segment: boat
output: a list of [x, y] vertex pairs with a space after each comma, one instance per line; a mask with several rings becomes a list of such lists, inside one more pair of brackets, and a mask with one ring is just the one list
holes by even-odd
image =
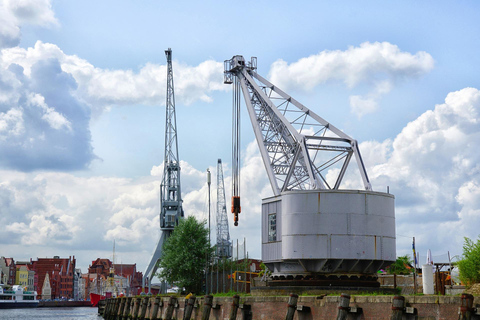
[[101, 300], [105, 300], [107, 296], [94, 293], [90, 293], [90, 300], [93, 307], [95, 307], [97, 306], [99, 301]]
[[11, 286], [11, 289], [6, 289], [3, 284], [0, 284], [0, 309], [15, 308], [33, 308], [38, 306], [40, 300], [37, 300], [37, 291], [28, 291], [24, 290], [22, 286], [18, 285]]

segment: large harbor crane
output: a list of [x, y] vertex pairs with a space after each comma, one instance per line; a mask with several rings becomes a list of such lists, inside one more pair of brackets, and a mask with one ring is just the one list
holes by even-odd
[[216, 240], [217, 238], [216, 251], [216, 255], [218, 259], [230, 258], [232, 253], [231, 250], [231, 244], [229, 230], [228, 219], [226, 209], [225, 189], [224, 184], [223, 172], [222, 163], [221, 159], [218, 159], [217, 166], [217, 200], [216, 217], [217, 233]]
[[160, 187], [160, 225], [161, 235], [150, 262], [145, 270], [142, 287], [144, 288], [146, 280], [150, 289], [151, 280], [157, 269], [158, 262], [162, 255], [163, 245], [178, 224], [179, 220], [184, 217], [184, 213], [182, 205], [180, 171], [180, 165], [179, 161], [176, 120], [174, 90], [172, 59], [172, 51], [169, 47], [165, 52], [167, 60], [167, 77], [166, 110], [165, 141], [164, 166], [163, 175]]
[[[240, 92], [242, 92], [256, 139], [273, 192], [273, 196], [262, 200], [262, 260], [271, 271], [274, 279], [326, 279], [336, 275], [338, 279], [353, 275], [358, 279], [372, 279], [377, 270], [395, 261], [395, 236], [394, 195], [373, 191], [357, 142], [352, 138], [258, 74], [256, 57], [246, 62], [243, 56], [237, 55], [224, 63], [224, 83], [233, 84], [233, 166], [239, 161], [239, 150]], [[239, 172], [234, 171], [234, 179], [232, 205], [234, 220], [237, 224], [240, 209], [239, 184]], [[359, 183], [364, 186], [359, 190], [342, 189], [346, 174], [352, 177], [356, 170]]]

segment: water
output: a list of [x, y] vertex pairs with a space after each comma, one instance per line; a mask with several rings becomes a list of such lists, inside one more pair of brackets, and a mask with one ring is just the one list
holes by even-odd
[[39, 308], [8, 309], [0, 309], [0, 320], [12, 320], [41, 319], [70, 320], [74, 319], [91, 320], [102, 320], [103, 318], [98, 315], [98, 308], [94, 307], [62, 307], [46, 308], [43, 307]]

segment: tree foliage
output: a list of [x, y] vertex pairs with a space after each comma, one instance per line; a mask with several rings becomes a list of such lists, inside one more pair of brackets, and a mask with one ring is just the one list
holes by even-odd
[[411, 273], [413, 270], [410, 266], [412, 263], [412, 261], [407, 254], [403, 256], [397, 257], [396, 261], [388, 267], [387, 268], [387, 273], [392, 274], [406, 275]]
[[166, 241], [163, 248], [163, 254], [159, 264], [160, 272], [156, 274], [160, 279], [164, 279], [170, 283], [174, 283], [190, 292], [199, 292], [201, 289], [201, 285], [205, 268], [207, 263], [207, 257], [213, 253], [213, 248], [209, 247], [208, 234], [208, 229], [205, 221], [201, 222], [198, 221], [192, 216], [180, 221], [178, 226], [174, 229], [170, 237]]
[[469, 285], [480, 282], [480, 236], [476, 242], [466, 237], [464, 237], [463, 253], [462, 260], [458, 261], [459, 275], [460, 279], [464, 284]]

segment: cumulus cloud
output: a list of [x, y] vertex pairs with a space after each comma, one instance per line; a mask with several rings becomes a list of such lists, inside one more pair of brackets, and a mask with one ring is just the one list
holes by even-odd
[[434, 67], [434, 61], [430, 54], [423, 51], [413, 54], [402, 51], [396, 45], [386, 42], [366, 42], [357, 47], [350, 47], [344, 51], [337, 50], [333, 51], [323, 51], [318, 54], [303, 58], [289, 65], [286, 61], [280, 59], [273, 63], [268, 76], [274, 84], [287, 91], [290, 89], [311, 90], [318, 85], [331, 81], [341, 81], [349, 88], [353, 88], [361, 84], [366, 84], [374, 88], [365, 95], [355, 95], [350, 97], [351, 111], [360, 117], [377, 110], [379, 100], [384, 94], [388, 93], [397, 81], [408, 78], [415, 78], [427, 73]]
[[473, 145], [480, 137], [480, 90], [473, 88], [467, 88], [448, 94], [443, 104], [436, 105], [434, 109], [426, 112], [408, 124], [394, 140], [387, 140], [381, 143], [375, 142], [365, 142], [360, 145], [373, 185], [383, 189], [388, 185], [396, 197], [397, 225], [397, 232], [402, 235], [416, 236], [419, 243], [427, 243], [438, 250], [454, 250], [458, 252], [461, 248], [464, 235], [475, 239], [478, 234], [476, 227], [480, 221], [478, 213], [478, 196], [480, 181], [480, 155]]
[[2, 0], [0, 4], [0, 49], [17, 46], [20, 41], [21, 33], [21, 26], [26, 24], [44, 26], [58, 25], [58, 22], [55, 17], [52, 8], [50, 0]]
[[[25, 49], [17, 47], [8, 48], [1, 51], [0, 58], [0, 147], [5, 151], [0, 154], [0, 163], [5, 167], [26, 171], [40, 169], [73, 170], [87, 168], [96, 157], [91, 145], [90, 121], [92, 116], [98, 116], [114, 105], [133, 105], [137, 104], [164, 105], [166, 90], [166, 65], [146, 64], [137, 72], [130, 70], [108, 70], [95, 67], [85, 60], [73, 55], [66, 55], [58, 46], [38, 41], [34, 47]], [[210, 93], [217, 90], [227, 90], [222, 81], [222, 64], [214, 61], [204, 61], [196, 67], [174, 62], [176, 98], [178, 103], [189, 104], [199, 100], [208, 102], [212, 101]]]

